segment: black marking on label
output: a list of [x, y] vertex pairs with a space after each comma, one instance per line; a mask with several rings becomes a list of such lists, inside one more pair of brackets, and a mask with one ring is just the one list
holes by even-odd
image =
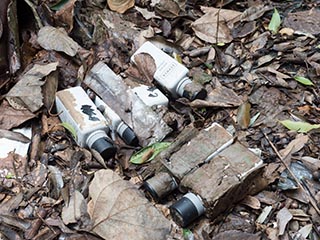
[[81, 109], [83, 113], [89, 116], [89, 120], [94, 121], [99, 121], [99, 118], [95, 117], [96, 116], [93, 116], [97, 114], [93, 111], [95, 110], [91, 108], [93, 107], [89, 105], [82, 105]]

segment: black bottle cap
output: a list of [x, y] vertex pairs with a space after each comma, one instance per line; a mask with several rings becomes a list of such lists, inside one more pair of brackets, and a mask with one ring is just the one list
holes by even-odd
[[170, 208], [170, 213], [173, 219], [176, 223], [182, 227], [186, 227], [187, 226], [197, 218], [204, 213], [204, 208], [201, 202], [197, 197], [197, 196], [191, 193], [187, 193], [189, 194], [184, 195], [181, 199], [174, 203]]
[[122, 139], [124, 140], [126, 144], [133, 146], [137, 146], [139, 143], [139, 141], [137, 137], [133, 131], [133, 130], [128, 127], [127, 127], [123, 133], [122, 135]]
[[205, 88], [203, 88], [203, 86], [197, 83], [192, 82], [192, 83], [187, 84], [184, 88], [183, 95], [183, 97], [187, 98], [192, 101], [196, 99], [205, 99], [207, 96], [207, 92]]
[[159, 201], [160, 198], [155, 190], [152, 185], [147, 182], [149, 181], [147, 181], [143, 183], [143, 188], [149, 193], [150, 193], [154, 200], [155, 199], [157, 201]]
[[116, 148], [111, 141], [107, 138], [99, 138], [92, 144], [91, 148], [92, 148], [99, 152], [102, 157], [106, 160], [111, 158], [114, 156], [116, 152]]

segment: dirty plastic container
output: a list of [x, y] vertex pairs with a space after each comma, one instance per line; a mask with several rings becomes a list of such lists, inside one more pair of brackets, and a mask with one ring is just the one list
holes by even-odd
[[117, 132], [119, 136], [123, 139], [126, 144], [134, 146], [137, 146], [139, 142], [137, 137], [131, 128], [123, 122], [119, 116], [100, 98], [97, 96], [95, 96], [94, 102], [97, 107], [102, 113], [105, 117], [107, 121], [109, 126], [111, 127], [113, 131]]
[[99, 152], [104, 159], [108, 159], [114, 156], [116, 152], [116, 148], [111, 139], [106, 135], [109, 129], [106, 121], [104, 117], [81, 87], [75, 87], [57, 92], [56, 97], [56, 105], [57, 111], [62, 122], [69, 123], [74, 129], [76, 133], [76, 139], [75, 139], [79, 146], [93, 149]]
[[154, 79], [163, 87], [172, 94], [173, 97], [185, 97], [191, 100], [198, 99], [204, 99], [207, 95], [206, 90], [199, 84], [191, 81], [187, 75], [189, 70], [184, 66], [157, 47], [150, 42], [145, 42], [133, 55], [131, 58], [131, 62], [135, 63], [135, 57], [137, 54], [144, 53], [150, 54], [155, 61], [156, 69], [154, 76]]

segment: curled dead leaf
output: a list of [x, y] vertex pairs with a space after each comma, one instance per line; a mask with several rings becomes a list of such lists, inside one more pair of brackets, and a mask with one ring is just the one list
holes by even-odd
[[112, 11], [115, 11], [119, 13], [123, 13], [127, 11], [127, 10], [131, 8], [135, 5], [135, 1], [133, 0], [108, 0], [107, 3], [109, 7]]

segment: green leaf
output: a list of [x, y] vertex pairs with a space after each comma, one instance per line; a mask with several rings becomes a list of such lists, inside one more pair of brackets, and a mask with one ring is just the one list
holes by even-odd
[[76, 131], [72, 125], [66, 122], [64, 122], [60, 124], [62, 126], [70, 132], [75, 140], [77, 139], [77, 135]]
[[313, 125], [306, 122], [293, 121], [289, 120], [280, 121], [280, 123], [284, 125], [284, 126], [290, 130], [292, 130], [296, 131], [300, 133], [306, 133], [311, 130], [320, 128], [320, 124], [313, 124]]
[[183, 229], [183, 236], [185, 240], [189, 240], [194, 239], [194, 235], [191, 230], [187, 229]]
[[50, 7], [51, 9], [52, 10], [57, 11], [61, 9], [65, 4], [67, 4], [69, 0], [61, 0], [61, 1], [54, 5]]
[[131, 156], [130, 161], [131, 163], [138, 164], [142, 164], [146, 162], [148, 162], [152, 160], [162, 151], [168, 147], [171, 143], [169, 142], [158, 142], [160, 143], [155, 143], [142, 149]]
[[311, 82], [312, 81], [307, 78], [300, 76], [295, 76], [294, 79], [302, 84], [309, 86], [315, 85]]
[[279, 14], [276, 8], [274, 8], [274, 12], [272, 16], [271, 20], [268, 26], [268, 29], [274, 34], [276, 34], [278, 31], [281, 23], [281, 19]]

